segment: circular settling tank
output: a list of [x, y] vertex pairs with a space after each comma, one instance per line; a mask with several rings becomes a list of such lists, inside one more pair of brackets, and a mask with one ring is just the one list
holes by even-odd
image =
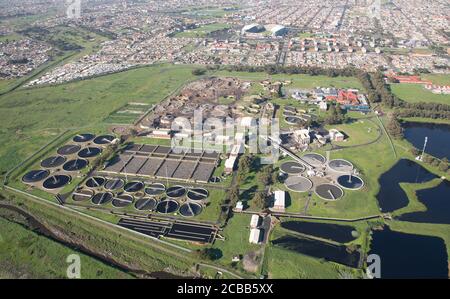
[[91, 200], [93, 204], [98, 205], [104, 205], [110, 202], [113, 198], [113, 194], [109, 193], [98, 193], [94, 195]]
[[163, 184], [155, 183], [156, 184], [152, 184], [148, 185], [145, 189], [145, 192], [147, 195], [154, 196], [163, 194], [166, 190], [166, 188]]
[[105, 184], [105, 189], [110, 191], [115, 190], [121, 189], [124, 185], [124, 181], [120, 179], [109, 179]]
[[158, 204], [156, 209], [159, 213], [166, 214], [173, 213], [177, 211], [179, 206], [178, 202], [177, 202], [173, 200], [166, 200], [162, 201]]
[[85, 189], [81, 189], [76, 191], [72, 194], [72, 199], [77, 202], [87, 201], [87, 200], [91, 199], [94, 194], [95, 193], [91, 190]]
[[291, 161], [283, 163], [280, 167], [280, 170], [284, 173], [291, 175], [294, 175], [299, 174], [304, 172], [306, 168], [301, 164], [297, 162]]
[[187, 217], [193, 217], [199, 215], [202, 211], [202, 206], [198, 204], [194, 203], [186, 203], [180, 206], [179, 212], [182, 216]]
[[79, 152], [78, 155], [81, 158], [92, 158], [98, 156], [103, 151], [99, 148], [95, 147], [87, 147]]
[[141, 182], [128, 182], [124, 187], [124, 191], [125, 191], [129, 193], [135, 193], [142, 190], [144, 188], [144, 184]]
[[148, 211], [153, 210], [156, 208], [157, 204], [157, 200], [153, 198], [141, 198], [143, 199], [139, 199], [135, 204], [135, 208], [140, 211]]
[[66, 156], [71, 155], [78, 153], [81, 149], [81, 146], [77, 145], [66, 145], [64, 146], [63, 146], [57, 150], [57, 153], [60, 155]]
[[220, 183], [221, 181], [222, 180], [218, 177], [215, 176], [211, 178], [210, 181], [212, 183]]
[[310, 153], [305, 155], [301, 158], [311, 165], [314, 166], [318, 167], [323, 165], [326, 161], [326, 158], [323, 156], [319, 154], [315, 153]]
[[121, 194], [113, 198], [112, 203], [113, 206], [117, 208], [123, 208], [128, 206], [132, 204], [133, 200], [133, 198], [131, 195]]
[[342, 187], [346, 189], [354, 190], [358, 190], [362, 188], [364, 186], [364, 182], [360, 177], [352, 175], [341, 175], [337, 180], [338, 184]]
[[88, 164], [88, 161], [83, 159], [74, 159], [76, 160], [72, 160], [64, 164], [63, 169], [66, 171], [71, 172], [78, 171], [85, 168]]
[[335, 201], [338, 200], [343, 197], [344, 193], [342, 189], [339, 187], [335, 185], [329, 184], [324, 184], [316, 187], [315, 193], [320, 197], [325, 200], [331, 201]]
[[337, 172], [346, 173], [350, 173], [353, 171], [354, 167], [352, 163], [346, 160], [341, 159], [337, 159], [335, 160], [331, 160], [329, 163], [329, 167], [333, 170]]
[[291, 117], [286, 117], [285, 119], [286, 123], [287, 123], [291, 125], [300, 125], [304, 122], [303, 121], [302, 119], [298, 117], [290, 116]]
[[94, 134], [86, 133], [84, 134], [80, 134], [76, 135], [73, 139], [74, 142], [79, 143], [85, 143], [90, 141], [94, 139], [95, 137], [95, 135]]
[[86, 186], [90, 188], [98, 188], [103, 186], [106, 181], [106, 179], [102, 177], [90, 177], [86, 182]]
[[293, 177], [288, 177], [285, 182], [285, 186], [290, 190], [294, 192], [306, 192], [310, 190], [313, 186], [313, 183], [307, 178], [300, 176], [291, 176]]
[[180, 198], [184, 196], [185, 195], [187, 191], [185, 187], [181, 186], [175, 186], [167, 189], [166, 194], [168, 197], [173, 198]]
[[99, 136], [94, 139], [94, 143], [98, 145], [106, 145], [112, 143], [112, 142], [115, 138], [114, 136], [110, 135], [101, 135], [103, 136]]
[[191, 200], [196, 201], [204, 200], [208, 198], [209, 194], [208, 190], [201, 188], [196, 188], [188, 190], [187, 194], [187, 198]]
[[46, 159], [41, 162], [41, 167], [46, 168], [54, 168], [58, 167], [62, 165], [66, 162], [66, 158], [63, 156], [53, 156], [55, 157], [50, 157]]
[[71, 177], [66, 175], [56, 175], [49, 178], [44, 181], [43, 186], [44, 188], [50, 190], [59, 189], [65, 186], [70, 183], [71, 179]]
[[25, 183], [34, 183], [42, 181], [47, 178], [50, 174], [51, 173], [47, 170], [34, 170], [29, 172], [22, 177], [22, 181]]

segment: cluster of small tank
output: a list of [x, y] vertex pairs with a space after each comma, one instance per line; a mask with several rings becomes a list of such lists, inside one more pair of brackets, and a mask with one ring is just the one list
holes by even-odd
[[75, 202], [88, 201], [95, 205], [105, 205], [110, 203], [115, 208], [125, 208], [133, 205], [136, 210], [149, 212], [154, 211], [163, 214], [173, 214], [179, 212], [182, 216], [189, 217], [193, 217], [199, 215], [203, 209], [202, 203], [208, 198], [209, 193], [206, 189], [200, 188], [189, 188], [178, 185], [167, 187], [163, 184], [159, 183], [146, 183], [139, 181], [126, 181], [120, 178], [112, 178], [108, 179], [100, 176], [95, 176], [87, 179], [83, 186], [73, 193], [72, 198]]
[[22, 177], [22, 181], [26, 184], [39, 186], [46, 190], [57, 190], [62, 188], [71, 182], [73, 175], [84, 169], [89, 165], [89, 161], [100, 155], [103, 147], [112, 143], [115, 137], [111, 135], [103, 135], [96, 137], [94, 134], [86, 133], [74, 136], [71, 142], [57, 149], [57, 154], [53, 156], [46, 158], [40, 162], [41, 169], [29, 171]]

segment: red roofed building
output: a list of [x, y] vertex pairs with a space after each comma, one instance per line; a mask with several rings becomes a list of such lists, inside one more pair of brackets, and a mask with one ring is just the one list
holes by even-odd
[[350, 91], [340, 90], [338, 96], [337, 102], [341, 104], [342, 105], [359, 105], [358, 94], [352, 91]]
[[413, 76], [401, 75], [397, 75], [390, 73], [392, 74], [388, 74], [387, 76], [395, 79], [400, 83], [422, 84], [431, 84], [431, 82], [429, 81], [423, 80], [419, 77], [421, 76]]

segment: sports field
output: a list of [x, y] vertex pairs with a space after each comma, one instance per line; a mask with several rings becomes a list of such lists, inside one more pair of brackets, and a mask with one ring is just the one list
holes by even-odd
[[446, 104], [450, 105], [450, 95], [435, 94], [425, 89], [423, 85], [419, 84], [410, 84], [403, 83], [399, 84], [390, 84], [393, 93], [401, 99], [410, 103], [425, 102], [437, 103]]

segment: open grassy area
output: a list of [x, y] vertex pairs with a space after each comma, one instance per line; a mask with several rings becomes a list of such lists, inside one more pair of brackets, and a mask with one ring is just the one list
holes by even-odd
[[401, 99], [408, 102], [412, 103], [423, 102], [428, 102], [446, 104], [450, 104], [450, 95], [446, 95], [434, 94], [430, 91], [426, 90], [423, 85], [419, 84], [411, 84], [402, 83], [398, 84], [390, 84], [393, 93]]
[[0, 217], [0, 225], [2, 228], [0, 235], [0, 278], [67, 278], [66, 272], [69, 265], [66, 261], [67, 257], [72, 254], [76, 254], [80, 256], [81, 266], [81, 278], [86, 279], [117, 279], [130, 278], [131, 276], [119, 270], [105, 264], [95, 259], [35, 233], [20, 225], [6, 220]]
[[428, 80], [430, 81], [434, 84], [441, 85], [450, 85], [450, 75], [446, 74], [422, 74], [421, 77], [424, 80]]
[[208, 34], [212, 32], [230, 28], [230, 25], [226, 24], [216, 23], [205, 25], [191, 30], [187, 30], [176, 34], [175, 37], [193, 37], [197, 38], [204, 37]]
[[[252, 244], [249, 243], [249, 235], [250, 231], [249, 228], [251, 216], [243, 214], [235, 214], [231, 219], [226, 227], [223, 232], [223, 235], [226, 241], [216, 241], [214, 248], [219, 248], [222, 252], [222, 258], [218, 262], [226, 266], [230, 266], [232, 263], [232, 257], [239, 255], [244, 255], [252, 251], [255, 251], [261, 248], [261, 246]], [[235, 268], [242, 270], [242, 261]]]
[[57, 134], [68, 128], [94, 128], [103, 124], [103, 120], [130, 101], [135, 101], [150, 104], [157, 103], [193, 76], [191, 72], [194, 67], [186, 66], [178, 66], [157, 65], [150, 67], [142, 68], [89, 80], [76, 82], [55, 86], [18, 90], [0, 97], [0, 138], [2, 142], [0, 149], [0, 174], [18, 163], [26, 157], [48, 142]]
[[235, 77], [240, 78], [244, 80], [257, 80], [259, 81], [269, 79], [274, 80], [291, 80], [293, 84], [285, 86], [287, 89], [292, 88], [307, 88], [309, 89], [317, 87], [326, 87], [349, 88], [356, 88], [362, 90], [362, 85], [356, 78], [352, 77], [334, 77], [320, 76], [322, 75], [315, 76], [300, 74], [288, 75], [290, 74], [279, 74], [271, 75], [264, 73], [240, 72], [231, 72], [222, 70], [217, 72], [215, 76]]
[[366, 119], [365, 120], [361, 119], [362, 120], [356, 120], [346, 124], [338, 125], [326, 126], [326, 129], [336, 129], [343, 133], [346, 137], [345, 141], [339, 142], [333, 142], [333, 144], [341, 146], [352, 146], [366, 144], [370, 142], [375, 141], [379, 135], [379, 129], [377, 125], [373, 121]]
[[2, 191], [2, 195], [30, 213], [53, 230], [57, 230], [61, 235], [94, 251], [99, 254], [111, 257], [122, 264], [134, 269], [140, 269], [147, 272], [162, 271], [169, 268], [172, 272], [187, 271], [195, 261], [195, 257], [191, 255], [155, 242], [151, 242], [147, 239], [120, 230], [70, 211], [54, 206], [42, 201], [35, 201], [28, 198], [7, 192]]

